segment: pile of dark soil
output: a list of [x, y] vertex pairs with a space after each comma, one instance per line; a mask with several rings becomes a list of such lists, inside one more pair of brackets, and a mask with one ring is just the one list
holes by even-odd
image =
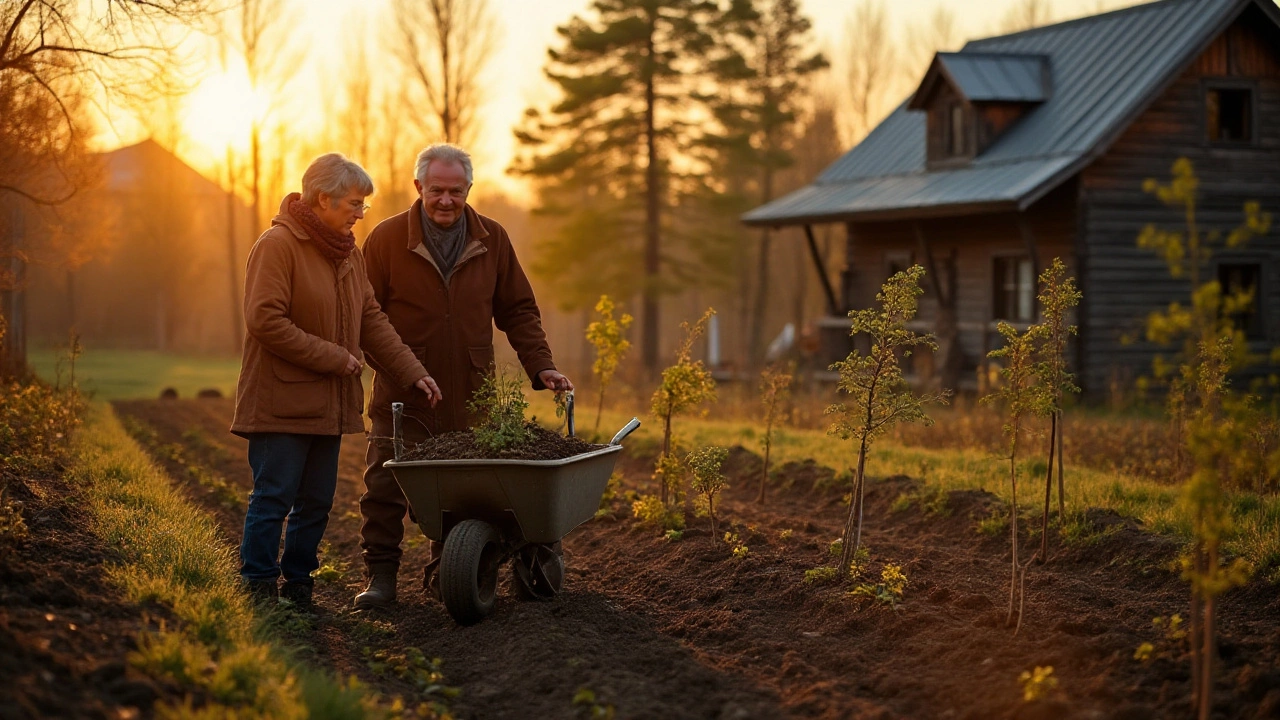
[[559, 460], [598, 449], [605, 446], [588, 443], [576, 437], [568, 437], [529, 423], [530, 438], [526, 442], [506, 449], [495, 451], [480, 445], [471, 431], [463, 431], [446, 433], [425, 441], [406, 453], [404, 460], [506, 459], [523, 460]]

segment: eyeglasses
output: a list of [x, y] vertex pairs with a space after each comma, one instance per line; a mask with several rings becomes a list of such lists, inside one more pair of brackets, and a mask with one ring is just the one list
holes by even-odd
[[367, 212], [371, 207], [371, 205], [360, 202], [350, 202], [349, 205], [353, 210], [358, 210], [363, 212]]

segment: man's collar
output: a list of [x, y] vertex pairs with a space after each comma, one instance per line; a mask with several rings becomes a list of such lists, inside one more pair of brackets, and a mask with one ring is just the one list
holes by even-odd
[[[409, 222], [407, 242], [407, 248], [413, 250], [424, 242], [421, 218], [425, 218], [425, 209], [420, 197], [414, 201], [409, 213], [419, 218], [419, 222]], [[467, 236], [469, 240], [481, 241], [490, 234], [481, 221], [479, 215], [469, 204], [464, 204], [464, 216], [466, 220]]]

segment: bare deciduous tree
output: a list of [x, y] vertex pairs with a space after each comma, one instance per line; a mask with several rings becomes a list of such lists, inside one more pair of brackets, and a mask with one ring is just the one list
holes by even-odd
[[21, 373], [25, 368], [25, 327], [22, 294], [27, 262], [61, 262], [69, 267], [87, 260], [83, 246], [75, 240], [83, 234], [68, 231], [84, 203], [68, 203], [96, 179], [95, 166], [86, 149], [87, 105], [95, 88], [102, 97], [142, 96], [151, 91], [166, 65], [165, 28], [196, 17], [205, 9], [201, 0], [151, 0], [144, 2], [116, 0], [86, 4], [75, 0], [10, 0], [0, 4], [0, 146], [0, 289], [7, 332], [0, 353], [0, 374]]
[[393, 9], [399, 32], [394, 50], [406, 73], [416, 81], [417, 99], [439, 126], [433, 129], [443, 141], [470, 146], [476, 138], [479, 128], [479, 110], [484, 102], [482, 76], [492, 55], [497, 36], [497, 26], [487, 0], [394, 0]]
[[938, 4], [927, 18], [909, 25], [906, 32], [905, 47], [906, 61], [903, 66], [911, 82], [919, 82], [932, 59], [937, 52], [955, 51], [960, 45], [962, 40], [954, 14], [946, 5]]
[[1000, 31], [1007, 33], [1022, 31], [1049, 24], [1052, 20], [1053, 13], [1051, 0], [1015, 0], [1005, 15], [1000, 25]]
[[849, 129], [851, 144], [860, 141], [874, 126], [884, 112], [887, 94], [894, 80], [898, 51], [892, 42], [886, 10], [881, 0], [860, 0], [848, 21], [846, 31], [846, 46], [850, 49], [845, 57], [846, 85], [849, 94], [851, 123]]

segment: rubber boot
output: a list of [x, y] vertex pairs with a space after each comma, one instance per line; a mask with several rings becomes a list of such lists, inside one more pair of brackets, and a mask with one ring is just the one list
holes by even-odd
[[364, 591], [355, 596], [353, 604], [357, 610], [384, 609], [395, 603], [397, 577], [396, 573], [379, 572], [371, 575], [368, 585]]
[[313, 608], [313, 586], [299, 583], [286, 582], [280, 589], [279, 593], [280, 597], [291, 602], [293, 606], [297, 611], [307, 613], [312, 612]]

